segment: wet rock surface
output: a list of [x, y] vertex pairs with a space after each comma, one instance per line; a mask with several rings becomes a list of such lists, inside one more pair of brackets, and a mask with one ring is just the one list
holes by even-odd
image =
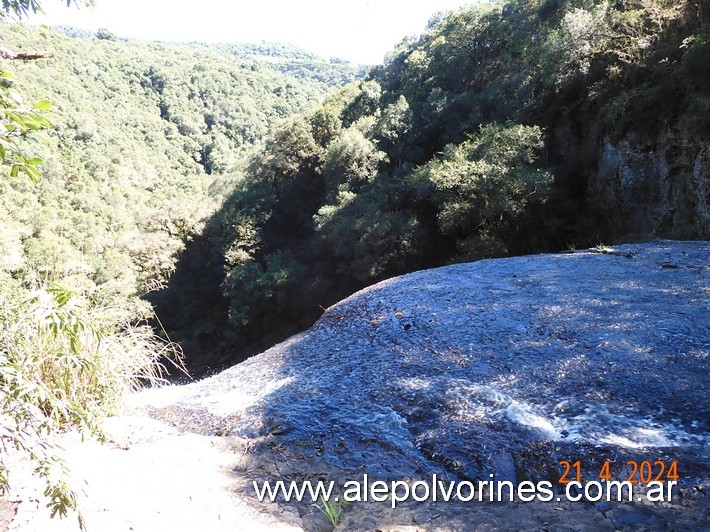
[[[103, 451], [74, 447], [78, 462], [94, 477], [88, 487], [95, 522], [113, 525], [110, 530], [150, 530], [164, 521], [149, 512], [157, 507], [169, 512], [173, 531], [202, 522], [204, 530], [274, 527], [330, 530], [330, 522], [307, 501], [258, 503], [252, 481], [333, 480], [337, 486], [364, 479], [413, 483], [435, 475], [443, 481], [550, 481], [557, 496], [565, 462], [578, 462], [582, 479], [598, 479], [601, 468], [609, 462], [611, 480], [626, 480], [633, 472], [631, 462], [669, 465], [676, 460], [679, 477], [672, 502], [570, 502], [556, 497], [548, 502], [434, 501], [401, 503], [393, 510], [388, 502], [354, 502], [345, 508], [339, 530], [541, 530], [708, 529], [710, 506], [708, 366], [710, 343], [710, 243], [665, 241], [564, 254], [531, 256], [454, 265], [395, 278], [370, 287], [331, 307], [312, 328], [218, 375], [193, 384], [148, 390], [130, 398], [136, 411], [152, 418], [125, 418], [108, 427], [113, 448]], [[12, 530], [50, 530], [44, 521], [32, 528], [32, 514], [17, 500]], [[112, 502], [113, 493], [99, 499], [99, 481], [122, 486], [130, 498]], [[145, 517], [117, 518], [140, 503], [145, 506]]]
[[[410, 504], [393, 511], [385, 504], [352, 504], [343, 518], [347, 528], [425, 527], [450, 529], [521, 526], [522, 521], [508, 521], [514, 515], [528, 515], [530, 528], [575, 522], [584, 528], [707, 526], [710, 405], [708, 400], [710, 335], [710, 243], [663, 241], [564, 254], [531, 256], [454, 265], [395, 278], [366, 289], [330, 308], [311, 329], [218, 375], [191, 385], [144, 392], [136, 402], [179, 428], [239, 436], [250, 443], [240, 472], [251, 480], [334, 480], [340, 485], [368, 474], [371, 479], [416, 481], [434, 474], [445, 480], [549, 481], [556, 484], [565, 470], [560, 461], [580, 462], [582, 478], [598, 479], [600, 469], [608, 460], [612, 480], [626, 480], [634, 471], [629, 461], [655, 463], [653, 475], [676, 460], [679, 476], [674, 503], [506, 503]], [[559, 522], [560, 509], [576, 513]], [[296, 506], [304, 516], [310, 511], [306, 503]], [[243, 493], [254, 498], [250, 481]]]

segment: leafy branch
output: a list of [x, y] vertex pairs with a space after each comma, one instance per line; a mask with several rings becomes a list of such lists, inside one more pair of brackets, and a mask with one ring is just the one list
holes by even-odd
[[10, 176], [15, 177], [21, 172], [36, 182], [41, 176], [38, 166], [44, 162], [41, 158], [25, 154], [23, 147], [27, 142], [39, 140], [48, 141], [41, 133], [51, 128], [52, 124], [45, 115], [52, 107], [48, 100], [41, 100], [37, 102], [30, 108], [25, 107], [21, 96], [10, 87], [14, 77], [9, 71], [0, 69], [0, 81], [4, 82], [4, 86], [0, 90], [0, 107], [2, 126], [0, 130], [0, 162], [10, 165]]
[[[21, 96], [11, 88], [14, 77], [9, 71], [0, 67], [0, 127], [0, 163], [11, 165], [10, 175], [15, 178], [21, 171], [36, 183], [42, 175], [38, 167], [44, 162], [41, 158], [24, 154], [22, 147], [25, 142], [40, 139], [45, 140], [39, 132], [52, 128], [52, 124], [43, 113], [51, 109], [50, 101], [44, 100], [37, 102], [29, 109], [24, 106]], [[43, 13], [40, 3], [36, 0], [0, 0], [0, 19], [11, 18], [19, 21], [31, 14]], [[47, 52], [15, 52], [0, 46], [0, 59], [25, 61], [47, 58], [52, 55]], [[82, 5], [93, 6], [93, 0], [79, 0]], [[77, 0], [66, 0], [67, 5], [77, 4]]]

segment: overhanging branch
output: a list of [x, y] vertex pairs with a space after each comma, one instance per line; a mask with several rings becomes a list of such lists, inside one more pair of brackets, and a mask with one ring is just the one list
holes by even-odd
[[51, 57], [51, 53], [47, 52], [15, 52], [2, 47], [0, 47], [0, 58], [12, 60], [32, 60], [43, 59]]

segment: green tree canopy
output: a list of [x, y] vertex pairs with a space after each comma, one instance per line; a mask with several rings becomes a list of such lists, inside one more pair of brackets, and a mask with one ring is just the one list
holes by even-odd
[[[693, 218], [707, 214], [706, 179], [681, 177], [704, 175], [710, 90], [707, 82], [709, 14], [704, 2], [686, 0], [499, 0], [477, 3], [433, 18], [420, 37], [407, 38], [363, 79], [335, 91], [319, 109], [307, 113], [270, 137], [224, 206], [209, 223], [199, 249], [211, 248], [204, 258], [191, 256], [182, 279], [193, 279], [208, 264], [219, 272], [209, 290], [226, 298], [221, 314], [233, 319], [209, 330], [230, 329], [236, 351], [257, 350], [263, 338], [281, 339], [319, 316], [322, 308], [357, 289], [389, 276], [455, 261], [564, 248], [572, 241], [582, 244], [623, 235], [635, 213], [621, 213], [621, 204], [651, 195], [653, 182], [623, 196], [615, 182], [597, 182], [610, 159], [626, 157], [632, 144], [639, 159], [674, 160], [664, 184], [684, 193], [657, 192], [683, 205], [662, 220], [672, 235], [699, 236], [709, 224]], [[192, 322], [207, 314], [188, 307], [201, 296], [191, 292], [182, 307]]]

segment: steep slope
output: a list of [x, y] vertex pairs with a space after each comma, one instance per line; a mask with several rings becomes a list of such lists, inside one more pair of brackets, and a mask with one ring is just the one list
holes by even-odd
[[318, 110], [301, 115], [275, 132], [252, 162], [246, 176], [182, 258], [168, 290], [154, 296], [166, 324], [187, 347], [191, 366], [197, 373], [220, 368], [310, 325], [328, 305], [367, 285], [395, 275], [452, 262], [655, 237], [706, 238], [710, 208], [710, 162], [708, 120], [710, 45], [708, 3], [668, 0], [509, 0], [478, 4], [435, 18], [420, 37], [406, 40], [363, 80], [334, 93]]
[[55, 280], [73, 278], [75, 284], [86, 278], [91, 286], [109, 285], [112, 290], [131, 295], [160, 285], [173, 269], [176, 258], [202, 222], [241, 176], [241, 161], [269, 129], [289, 115], [318, 104], [332, 86], [354, 79], [359, 71], [351, 65], [325, 62], [298, 50], [281, 45], [241, 46], [184, 45], [119, 40], [105, 31], [91, 36], [62, 27], [42, 40], [40, 30], [2, 22], [3, 46], [16, 51], [49, 51], [51, 58], [24, 63], [10, 62], [1, 66], [16, 75], [15, 93], [29, 103], [46, 98], [54, 104], [56, 131], [49, 146], [26, 147], [45, 159], [44, 178], [34, 185], [24, 177], [0, 179], [1, 272]]

